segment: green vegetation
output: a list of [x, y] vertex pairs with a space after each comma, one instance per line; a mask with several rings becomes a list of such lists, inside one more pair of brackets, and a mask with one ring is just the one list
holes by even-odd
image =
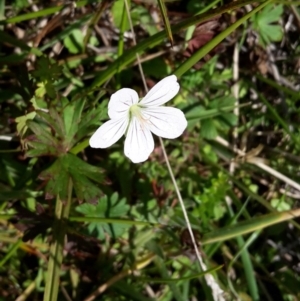
[[[54, 1], [0, 0], [0, 300], [66, 301], [155, 300], [165, 301], [210, 300], [300, 300], [300, 222], [300, 117], [300, 1], [203, 0], [173, 1], [87, 0], [67, 3]], [[123, 87], [135, 89], [141, 98], [146, 94], [143, 77], [149, 89], [162, 79], [175, 73], [181, 90], [167, 105], [181, 109], [189, 122], [186, 131], [177, 139], [155, 139], [155, 149], [145, 163], [133, 164], [124, 154], [124, 137], [107, 149], [89, 148], [89, 137], [108, 119], [107, 108], [111, 95]], [[205, 268], [199, 265], [184, 213], [180, 204], [181, 195]], [[176, 180], [175, 185], [167, 166], [164, 149]], [[219, 287], [225, 293], [215, 297]], [[212, 291], [210, 280], [216, 285]]]

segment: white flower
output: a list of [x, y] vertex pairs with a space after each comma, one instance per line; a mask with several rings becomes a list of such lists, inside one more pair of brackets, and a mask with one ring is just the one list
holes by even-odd
[[125, 155], [135, 163], [139, 163], [147, 160], [149, 156], [154, 149], [154, 140], [151, 132], [160, 137], [172, 139], [179, 137], [183, 132], [187, 126], [187, 121], [182, 111], [176, 108], [160, 106], [173, 98], [178, 92], [180, 88], [175, 75], [171, 75], [158, 82], [147, 94], [144, 98], [140, 100], [136, 91], [128, 88], [124, 88], [118, 91], [111, 96], [108, 106], [108, 113], [110, 120], [101, 125], [98, 129], [92, 136], [89, 141], [90, 146], [94, 148], [106, 148], [117, 142], [121, 138], [124, 133], [126, 135], [124, 150]]

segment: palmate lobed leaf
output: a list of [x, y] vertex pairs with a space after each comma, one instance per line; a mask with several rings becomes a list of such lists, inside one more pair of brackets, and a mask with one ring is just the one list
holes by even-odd
[[67, 199], [68, 191], [68, 185], [69, 175], [67, 170], [64, 165], [64, 158], [63, 156], [59, 158], [49, 167], [49, 168], [45, 170], [39, 175], [39, 179], [43, 180], [48, 182], [45, 189], [46, 191], [46, 199], [51, 199], [58, 195], [59, 195], [62, 200], [66, 200]]
[[57, 148], [54, 146], [37, 141], [29, 141], [30, 137], [26, 139], [26, 143], [31, 149], [26, 152], [27, 157], [47, 156], [55, 156], [59, 153], [57, 153]]
[[71, 177], [74, 186], [75, 192], [79, 200], [92, 201], [96, 198], [99, 198], [102, 193], [100, 188], [94, 184], [92, 180], [96, 179], [96, 181], [101, 182], [103, 178], [103, 176], [100, 169], [98, 167], [97, 169], [85, 162], [76, 156], [72, 154], [68, 153], [58, 157], [56, 161], [47, 169], [42, 172], [38, 177], [42, 180], [47, 181], [46, 190], [46, 197], [50, 199], [56, 197], [54, 196], [59, 195], [62, 200], [66, 200], [68, 193], [68, 185], [69, 177]]
[[55, 87], [54, 82], [59, 79], [59, 78], [62, 73], [62, 66], [60, 66], [54, 61], [45, 56], [40, 56], [37, 61], [37, 65], [35, 70], [31, 72], [32, 76], [37, 82], [40, 87], [37, 91], [37, 94], [41, 97], [43, 97], [45, 93], [51, 98], [54, 99], [56, 96], [56, 91]]
[[[122, 217], [126, 215], [130, 207], [126, 203], [126, 198], [119, 199], [118, 193], [114, 193], [109, 199], [106, 195], [100, 199], [99, 198], [97, 205], [85, 203], [76, 207], [76, 211], [86, 216], [90, 217], [107, 218]], [[95, 222], [90, 222], [88, 226], [90, 233], [95, 232], [98, 238], [100, 239], [104, 238], [104, 232], [105, 232], [114, 237], [117, 237], [123, 234], [126, 228], [127, 229], [129, 225], [99, 223]]]
[[283, 6], [281, 5], [274, 6], [271, 4], [269, 5], [268, 5], [258, 14], [257, 15], [257, 21], [262, 24], [269, 24], [274, 22], [278, 22], [283, 12]]
[[262, 32], [264, 36], [270, 37], [270, 41], [281, 41], [281, 40], [283, 36], [283, 32], [281, 26], [277, 25], [266, 25], [262, 28]]
[[36, 70], [32, 71], [32, 75], [42, 81], [47, 81], [58, 80], [62, 72], [62, 66], [60, 66], [54, 61], [45, 56], [42, 56], [38, 58]]
[[[59, 109], [51, 107], [47, 113], [46, 111], [37, 109], [32, 116], [23, 116], [18, 119], [18, 129], [20, 133], [24, 132], [28, 126], [35, 135], [33, 136], [28, 136], [26, 141], [28, 145], [35, 149], [28, 151], [27, 155], [32, 156], [42, 156], [47, 155], [60, 156], [66, 153], [81, 139], [89, 133], [91, 125], [99, 121], [93, 117], [101, 115], [102, 110], [102, 106], [100, 106], [96, 109], [89, 110], [82, 118], [82, 114], [85, 104], [85, 100], [80, 99], [76, 101], [70, 102], [65, 98], [61, 97], [61, 106]], [[35, 119], [35, 122], [29, 119], [36, 117], [40, 117]], [[26, 125], [24, 126], [25, 121], [26, 121]]]
[[103, 179], [103, 175], [101, 170], [99, 167], [93, 166], [87, 163], [76, 156], [72, 154], [68, 154], [69, 168], [71, 172], [73, 174], [77, 173], [91, 179], [92, 180], [99, 183], [102, 183]]
[[28, 126], [35, 135], [38, 140], [45, 143], [46, 144], [52, 144], [54, 145], [58, 143], [58, 140], [50, 133], [50, 129], [44, 124], [29, 120], [28, 119], [27, 124]]
[[60, 141], [49, 132], [50, 129], [44, 124], [40, 124], [34, 121], [28, 120], [27, 123], [28, 128], [36, 135], [31, 135], [27, 137], [25, 141], [27, 145], [33, 149], [27, 151], [26, 155], [31, 157], [35, 156], [40, 156], [51, 155], [53, 156], [58, 155], [62, 152], [61, 145]]
[[65, 137], [65, 133], [64, 124], [62, 119], [60, 115], [55, 109], [51, 108], [50, 107], [49, 112], [45, 112], [40, 110], [37, 110], [37, 113], [40, 118], [52, 129], [54, 135], [55, 135], [61, 139], [64, 137]]
[[279, 21], [283, 12], [283, 6], [281, 5], [274, 6], [271, 4], [266, 6], [263, 10], [252, 18], [254, 21], [254, 27], [260, 34], [260, 44], [266, 46], [272, 42], [277, 42], [281, 40], [283, 36], [283, 31], [281, 25], [271, 24]]
[[106, 119], [107, 119], [107, 104], [104, 100], [100, 105], [94, 108], [93, 108], [84, 114], [83, 115], [78, 126], [78, 130], [75, 135], [74, 138], [75, 142], [79, 141], [80, 140], [88, 134], [90, 133], [90, 131], [95, 129], [95, 126], [99, 126], [100, 125], [99, 121]]

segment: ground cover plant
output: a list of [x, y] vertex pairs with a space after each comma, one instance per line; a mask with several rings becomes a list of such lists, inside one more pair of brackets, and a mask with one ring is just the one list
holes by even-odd
[[[98, 300], [299, 300], [300, 262], [299, 106], [300, 98], [300, 1], [203, 0], [175, 1], [134, 0], [59, 2], [55, 1], [3, 0], [0, 4], [0, 272], [0, 300], [83, 300], [87, 301]], [[116, 127], [109, 127], [121, 111], [122, 117], [122, 132]], [[119, 96], [116, 104], [112, 98]]]

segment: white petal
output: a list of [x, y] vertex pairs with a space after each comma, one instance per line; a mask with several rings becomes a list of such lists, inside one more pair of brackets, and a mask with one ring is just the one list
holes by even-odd
[[174, 74], [163, 79], [156, 84], [147, 94], [140, 102], [141, 105], [146, 106], [158, 106], [163, 104], [172, 99], [178, 92], [180, 88], [179, 84], [177, 82], [177, 78]]
[[187, 121], [182, 111], [178, 109], [171, 107], [167, 107], [161, 106], [163, 107], [153, 107], [143, 108], [142, 113], [143, 119], [146, 121], [147, 125], [151, 132], [158, 136], [165, 138], [173, 139], [179, 137], [187, 127]]
[[89, 141], [90, 146], [93, 148], [106, 148], [117, 142], [122, 136], [125, 132], [127, 128], [129, 122], [129, 118], [122, 118], [124, 119], [114, 120], [110, 120], [106, 122], [98, 128], [96, 132], [92, 135]]
[[131, 89], [127, 88], [123, 88], [112, 94], [108, 105], [108, 114], [111, 120], [112, 119], [118, 119], [123, 117], [127, 114], [129, 114], [129, 110], [130, 106], [138, 102], [139, 98], [137, 92]]
[[133, 163], [138, 163], [146, 161], [151, 153], [154, 149], [154, 142], [153, 137], [151, 133], [148, 128], [142, 126], [136, 117], [133, 117], [130, 123], [125, 141], [124, 152], [127, 157], [130, 158]]

